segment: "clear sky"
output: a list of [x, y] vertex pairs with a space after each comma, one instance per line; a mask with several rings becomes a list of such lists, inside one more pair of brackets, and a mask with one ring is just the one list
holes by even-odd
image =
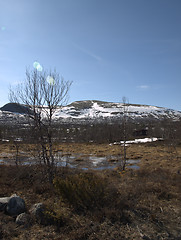
[[26, 67], [33, 68], [33, 62], [38, 61], [46, 69], [55, 69], [67, 80], [73, 81], [70, 93], [69, 102], [80, 100], [98, 100], [120, 102], [123, 96], [129, 98], [129, 103], [154, 105], [181, 110], [181, 0], [0, 0], [0, 107], [8, 102], [8, 94], [10, 84], [14, 86], [18, 83], [24, 81]]

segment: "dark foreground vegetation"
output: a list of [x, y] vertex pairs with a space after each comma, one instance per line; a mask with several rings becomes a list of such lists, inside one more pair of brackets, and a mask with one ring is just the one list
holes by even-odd
[[10, 216], [0, 213], [0, 239], [60, 239], [83, 240], [89, 239], [93, 240], [138, 239], [181, 239], [181, 173], [164, 168], [142, 168], [136, 171], [128, 170], [125, 172], [119, 172], [119, 170], [109, 171], [82, 171], [74, 169], [64, 168], [58, 169], [52, 185], [45, 181], [45, 177], [42, 168], [30, 166], [1, 166], [0, 168], [0, 197], [9, 196], [14, 193], [20, 196], [25, 200], [27, 207], [27, 211], [32, 204], [40, 202], [44, 203], [46, 207], [44, 214], [44, 220], [42, 223], [31, 220], [27, 226], [18, 226]]

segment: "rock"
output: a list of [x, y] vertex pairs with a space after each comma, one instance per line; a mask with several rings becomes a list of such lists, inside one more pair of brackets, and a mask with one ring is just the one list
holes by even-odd
[[147, 236], [145, 235], [141, 238], [144, 240], [152, 240]]
[[25, 213], [22, 213], [16, 217], [16, 221], [15, 222], [19, 225], [26, 225], [26, 226], [30, 224], [30, 215]]
[[15, 194], [13, 195], [9, 198], [9, 200], [7, 204], [6, 211], [9, 215], [14, 216], [16, 216], [26, 211], [26, 208], [24, 200]]
[[0, 198], [0, 211], [5, 211], [7, 204], [10, 198], [11, 197], [3, 197], [5, 198]]
[[30, 213], [36, 220], [37, 221], [40, 223], [43, 223], [45, 220], [45, 207], [43, 203], [36, 203], [38, 204], [34, 204], [29, 211]]

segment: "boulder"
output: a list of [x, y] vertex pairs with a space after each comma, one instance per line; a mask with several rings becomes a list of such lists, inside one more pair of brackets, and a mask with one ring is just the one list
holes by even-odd
[[9, 200], [11, 198], [9, 197], [3, 197], [5, 198], [0, 198], [0, 211], [5, 211], [6, 208]]
[[26, 211], [26, 208], [24, 200], [15, 194], [10, 197], [6, 207], [6, 211], [9, 215], [14, 216], [16, 216]]
[[23, 213], [19, 214], [16, 218], [16, 221], [15, 222], [19, 225], [23, 225], [28, 226], [30, 223], [30, 215], [25, 213]]
[[36, 221], [40, 223], [44, 223], [45, 219], [45, 205], [42, 203], [37, 203], [35, 204], [31, 207], [29, 211], [33, 218], [35, 218]]

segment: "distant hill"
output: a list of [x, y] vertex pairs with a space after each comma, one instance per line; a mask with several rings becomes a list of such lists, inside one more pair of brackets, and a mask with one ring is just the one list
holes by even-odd
[[14, 113], [25, 114], [30, 113], [31, 111], [29, 108], [23, 105], [15, 103], [9, 103], [5, 105], [1, 108], [0, 109], [2, 111]]
[[[70, 104], [66, 106], [61, 107], [57, 107], [57, 108], [53, 117], [54, 121], [58, 123], [70, 123], [83, 124], [91, 122], [102, 122], [106, 121], [112, 123], [117, 121], [121, 121], [122, 117], [123, 117], [124, 107], [123, 103], [106, 102], [94, 100], [89, 100], [85, 101], [77, 101]], [[147, 105], [131, 104], [127, 104], [126, 110], [126, 115], [128, 119], [135, 122], [140, 121], [150, 121], [154, 120], [157, 121], [168, 119], [172, 121], [176, 121], [181, 119], [181, 112], [171, 109], [166, 108]], [[14, 123], [21, 118], [21, 122], [26, 122], [24, 115], [32, 111], [26, 106], [14, 103], [9, 103], [0, 108], [0, 123], [6, 122], [10, 122]], [[42, 118], [44, 115], [42, 113]]]
[[[112, 121], [121, 119], [123, 115], [124, 109], [124, 104], [120, 103], [106, 102], [94, 100], [89, 100], [85, 101], [77, 101], [70, 104], [64, 107], [59, 109], [55, 112], [54, 119], [59, 120], [57, 119], [62, 119], [66, 120], [71, 119], [75, 121], [81, 121], [94, 120], [96, 119], [100, 121], [107, 120]], [[129, 119], [136, 120], [144, 120], [153, 119], [157, 120], [166, 119], [170, 119], [175, 121], [181, 119], [181, 112], [171, 109], [166, 108], [147, 105], [131, 104], [126, 104], [126, 114]]]

